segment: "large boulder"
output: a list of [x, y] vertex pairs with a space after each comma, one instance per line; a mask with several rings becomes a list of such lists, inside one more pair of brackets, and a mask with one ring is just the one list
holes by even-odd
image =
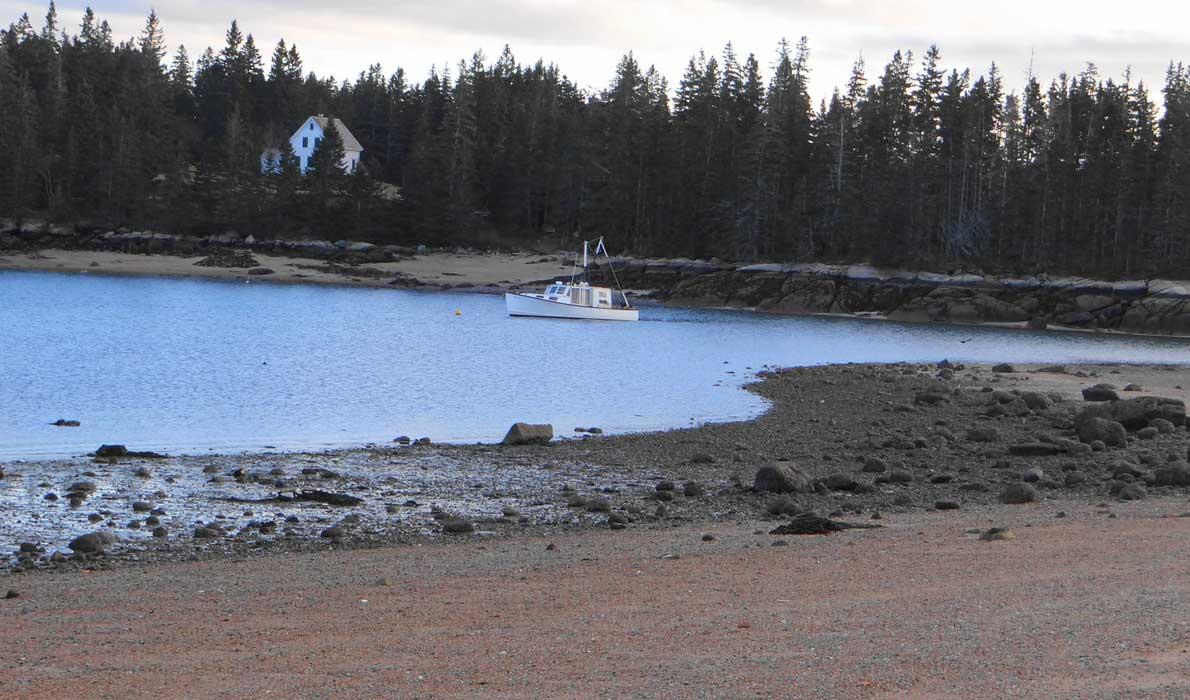
[[101, 531], [91, 533], [79, 536], [70, 541], [68, 546], [73, 552], [84, 554], [91, 554], [100, 553], [104, 551], [109, 547], [117, 542], [116, 536], [109, 532]]
[[811, 486], [811, 479], [790, 462], [773, 462], [764, 465], [759, 468], [754, 478], [753, 488], [757, 491], [775, 493], [798, 493], [810, 491]]
[[501, 444], [508, 445], [524, 445], [537, 444], [544, 445], [549, 444], [553, 437], [553, 429], [551, 424], [531, 424], [519, 422], [510, 427]]
[[1101, 441], [1106, 445], [1116, 447], [1123, 447], [1127, 445], [1127, 432], [1123, 424], [1113, 420], [1092, 416], [1077, 424], [1077, 431], [1079, 439], [1083, 442], [1089, 444], [1097, 440]]

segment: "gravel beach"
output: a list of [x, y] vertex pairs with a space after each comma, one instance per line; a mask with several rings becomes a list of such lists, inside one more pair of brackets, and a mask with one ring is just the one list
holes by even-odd
[[[1190, 473], [1184, 403], [1190, 372], [1178, 366], [961, 367], [942, 366], [834, 366], [766, 372], [751, 388], [773, 404], [758, 420], [660, 433], [565, 440], [546, 446], [399, 446], [321, 454], [5, 463], [0, 489], [8, 517], [0, 536], [13, 555], [0, 583], [13, 597], [0, 601], [0, 620], [15, 661], [0, 682], [0, 697], [244, 697], [823, 697], [1184, 697], [1190, 692], [1189, 597]], [[882, 526], [814, 536], [790, 535], [810, 512], [844, 523]], [[71, 552], [68, 538], [91, 530], [111, 537], [90, 553]], [[315, 490], [361, 499], [347, 505], [276, 498]], [[75, 504], [43, 498], [82, 479], [94, 484]], [[149, 536], [147, 505], [157, 507], [165, 537]]]

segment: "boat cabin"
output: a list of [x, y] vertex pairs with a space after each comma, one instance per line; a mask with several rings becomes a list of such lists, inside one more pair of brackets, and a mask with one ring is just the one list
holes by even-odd
[[613, 308], [613, 302], [610, 288], [598, 287], [593, 287], [583, 283], [572, 285], [561, 282], [555, 282], [548, 286], [542, 298], [552, 301], [573, 305], [600, 308]]

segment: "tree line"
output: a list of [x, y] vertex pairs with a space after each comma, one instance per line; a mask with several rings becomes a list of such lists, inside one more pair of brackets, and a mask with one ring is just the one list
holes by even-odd
[[[1190, 69], [1179, 63], [1169, 65], [1158, 111], [1144, 82], [1102, 77], [1090, 63], [1079, 75], [1060, 75], [1045, 85], [1031, 74], [1020, 92], [1008, 90], [995, 64], [982, 74], [943, 68], [940, 50], [896, 52], [878, 74], [857, 60], [846, 83], [816, 105], [809, 95], [810, 51], [806, 40], [780, 43], [767, 71], [753, 54], [741, 58], [729, 43], [719, 56], [693, 55], [674, 90], [658, 71], [625, 54], [604, 91], [582, 91], [552, 63], [520, 64], [507, 47], [493, 62], [481, 53], [417, 82], [400, 69], [386, 75], [377, 63], [349, 81], [308, 72], [297, 47], [280, 40], [268, 55], [232, 21], [220, 50], [208, 48], [193, 61], [184, 45], [167, 57], [162, 22], [151, 12], [139, 37], [117, 42], [109, 25], [87, 8], [76, 34], [62, 28], [52, 2], [40, 30], [24, 15], [0, 34], [0, 217], [38, 217], [84, 225], [142, 227], [197, 234], [235, 230], [243, 234], [453, 245], [574, 234], [607, 236], [616, 248], [638, 254], [746, 260], [815, 260], [1117, 275], [1171, 274], [1190, 270]], [[342, 118], [365, 148], [361, 167], [353, 176], [334, 167], [343, 145], [329, 132], [305, 177], [285, 145], [291, 132], [310, 114]], [[260, 155], [268, 147], [282, 148], [281, 168], [262, 176]]]

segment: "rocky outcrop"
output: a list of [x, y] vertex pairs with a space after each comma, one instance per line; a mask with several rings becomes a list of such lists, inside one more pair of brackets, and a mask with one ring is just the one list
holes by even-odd
[[656, 290], [668, 302], [683, 305], [750, 308], [777, 313], [805, 314], [826, 313], [834, 314], [873, 313], [908, 322], [991, 323], [1022, 323], [1036, 330], [1059, 326], [1151, 333], [1190, 334], [1190, 284], [1156, 279], [1113, 282], [1076, 277], [1012, 277], [885, 270], [866, 265], [760, 264], [737, 267], [692, 261], [636, 261], [623, 259], [614, 261], [619, 281], [629, 288]]

